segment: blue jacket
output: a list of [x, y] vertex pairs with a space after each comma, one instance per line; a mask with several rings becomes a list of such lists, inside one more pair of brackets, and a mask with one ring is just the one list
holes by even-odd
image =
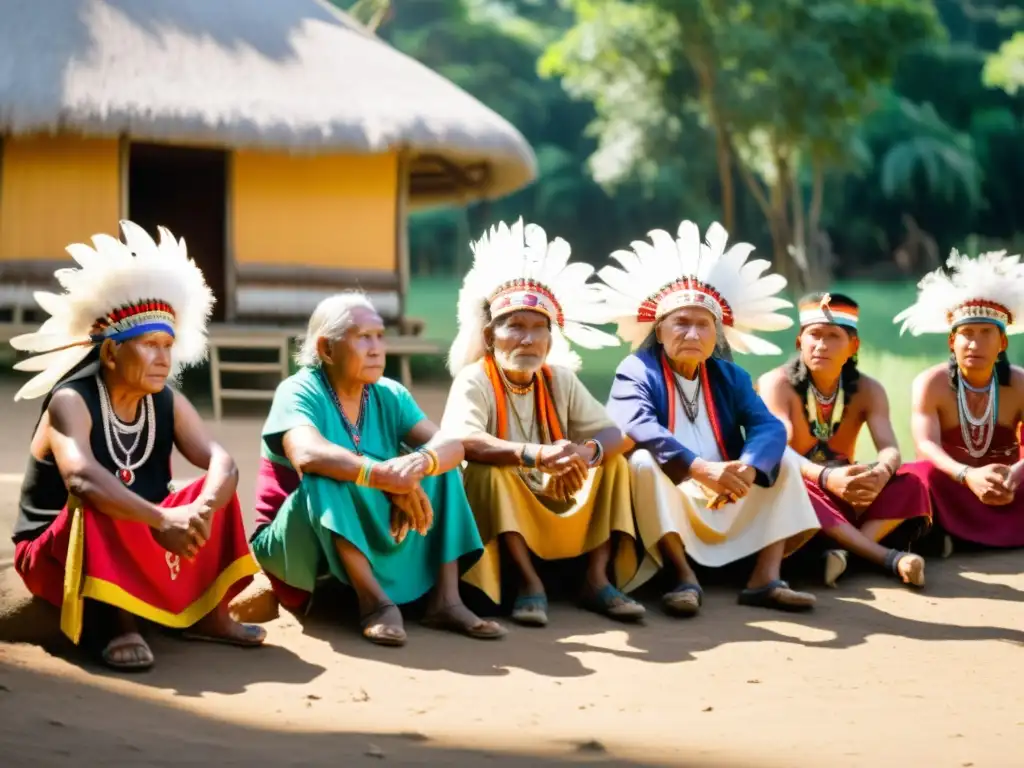
[[[607, 408], [610, 416], [624, 433], [640, 448], [648, 450], [673, 482], [678, 484], [688, 477], [690, 465], [699, 456], [676, 438], [668, 428], [669, 398], [661, 362], [661, 347], [651, 350], [641, 350], [625, 358], [617, 368]], [[756, 484], [769, 488], [775, 482], [787, 442], [786, 426], [771, 414], [753, 387], [751, 378], [739, 365], [716, 358], [707, 360], [708, 376], [727, 454], [726, 460], [738, 460], [756, 469]]]

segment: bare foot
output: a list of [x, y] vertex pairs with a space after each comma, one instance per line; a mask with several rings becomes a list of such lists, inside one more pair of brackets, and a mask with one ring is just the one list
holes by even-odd
[[838, 578], [845, 572], [848, 566], [848, 554], [845, 550], [837, 549], [833, 549], [826, 552], [825, 557], [824, 584], [829, 587], [836, 587]]
[[228, 610], [231, 618], [240, 622], [266, 623], [279, 617], [279, 605], [277, 597], [268, 578], [262, 572], [255, 575], [252, 582], [229, 603]]
[[919, 587], [925, 586], [925, 561], [920, 555], [907, 553], [898, 560], [896, 565], [897, 573], [904, 583]]
[[142, 671], [150, 669], [154, 662], [154, 657], [148, 645], [138, 632], [127, 632], [114, 637], [103, 650], [101, 655], [104, 663], [112, 669], [119, 671]]

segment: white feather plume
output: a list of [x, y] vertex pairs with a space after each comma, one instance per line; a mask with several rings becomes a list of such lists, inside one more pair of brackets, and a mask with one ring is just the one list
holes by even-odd
[[1024, 333], [1024, 265], [1020, 264], [1021, 255], [1007, 255], [1006, 250], [984, 253], [974, 259], [953, 249], [944, 269], [941, 267], [928, 274], [919, 282], [917, 301], [895, 316], [893, 323], [902, 323], [900, 334], [908, 332], [915, 336], [927, 333], [948, 333], [950, 329], [948, 314], [968, 301], [982, 299], [1002, 305], [1010, 311], [1013, 318], [1006, 330], [1007, 334]]
[[453, 376], [466, 366], [482, 358], [487, 353], [483, 331], [489, 320], [489, 302], [503, 284], [520, 279], [534, 280], [547, 288], [562, 308], [565, 327], [552, 326], [552, 345], [547, 362], [577, 370], [581, 361], [568, 342], [590, 349], [619, 345], [617, 337], [590, 326], [601, 321], [602, 312], [597, 308], [598, 294], [596, 286], [587, 282], [595, 272], [591, 265], [582, 262], [570, 263], [571, 251], [570, 244], [560, 237], [549, 241], [543, 228], [534, 224], [526, 224], [521, 218], [510, 226], [501, 221], [471, 245], [475, 262], [463, 281], [458, 303], [458, 332], [449, 350], [448, 367]]
[[36, 332], [13, 338], [10, 343], [16, 349], [38, 354], [16, 365], [17, 370], [41, 371], [17, 393], [15, 400], [44, 396], [73, 367], [85, 357], [91, 347], [90, 335], [97, 319], [122, 306], [146, 299], [166, 301], [175, 311], [175, 340], [172, 356], [172, 379], [185, 367], [201, 363], [207, 355], [207, 326], [215, 299], [201, 271], [188, 256], [184, 240], [176, 240], [166, 228], [159, 227], [160, 243], [156, 244], [143, 228], [129, 221], [121, 221], [125, 243], [105, 234], [93, 235], [93, 246], [72, 243], [66, 249], [78, 266], [57, 270], [55, 276], [65, 293], [37, 292], [36, 301], [50, 316]]
[[771, 263], [761, 259], [748, 260], [755, 247], [747, 243], [735, 243], [727, 249], [728, 233], [717, 221], [709, 227], [702, 243], [699, 229], [693, 221], [684, 221], [679, 225], [676, 239], [663, 229], [649, 232], [651, 242], [637, 241], [631, 244], [632, 251], [616, 251], [610, 255], [620, 266], [606, 266], [597, 273], [603, 284], [597, 286], [601, 301], [595, 322], [617, 322], [619, 336], [636, 348], [652, 332], [654, 323], [638, 320], [638, 310], [644, 302], [667, 286], [684, 278], [694, 278], [714, 288], [730, 306], [734, 322], [724, 328], [728, 342], [738, 353], [777, 354], [782, 351], [775, 345], [756, 336], [758, 332], [781, 330], [792, 326], [793, 319], [777, 312], [793, 305], [777, 295], [786, 287], [786, 280], [779, 274], [765, 274]]

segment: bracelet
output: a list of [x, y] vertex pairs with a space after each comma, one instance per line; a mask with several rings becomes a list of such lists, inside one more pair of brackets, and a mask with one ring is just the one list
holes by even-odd
[[520, 451], [520, 461], [522, 465], [528, 468], [535, 468], [537, 465], [537, 456], [539, 451], [536, 452], [532, 450], [530, 445], [524, 443]]
[[594, 446], [594, 452], [595, 450], [594, 458], [589, 462], [589, 466], [594, 467], [598, 466], [601, 462], [603, 458], [603, 446], [600, 441], [592, 438], [587, 440], [582, 444], [586, 446], [589, 444]]
[[377, 462], [368, 458], [364, 458], [355, 482], [359, 486], [369, 486], [372, 476], [372, 471]]
[[831, 472], [833, 468], [831, 467], [825, 467], [820, 471], [818, 478], [818, 486], [823, 490], [827, 491], [827, 477]]
[[428, 463], [428, 468], [425, 475], [436, 475], [441, 464], [439, 458], [436, 452], [426, 446], [422, 446], [415, 451], [427, 457]]
[[966, 465], [963, 465], [961, 470], [957, 474], [955, 478], [957, 483], [963, 485], [966, 481], [966, 476], [970, 469], [970, 467]]

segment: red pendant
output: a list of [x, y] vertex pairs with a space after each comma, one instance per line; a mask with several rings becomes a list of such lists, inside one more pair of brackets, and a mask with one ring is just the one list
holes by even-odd
[[120, 469], [117, 474], [122, 483], [129, 486], [133, 484], [135, 479], [135, 476], [133, 471], [129, 469]]

